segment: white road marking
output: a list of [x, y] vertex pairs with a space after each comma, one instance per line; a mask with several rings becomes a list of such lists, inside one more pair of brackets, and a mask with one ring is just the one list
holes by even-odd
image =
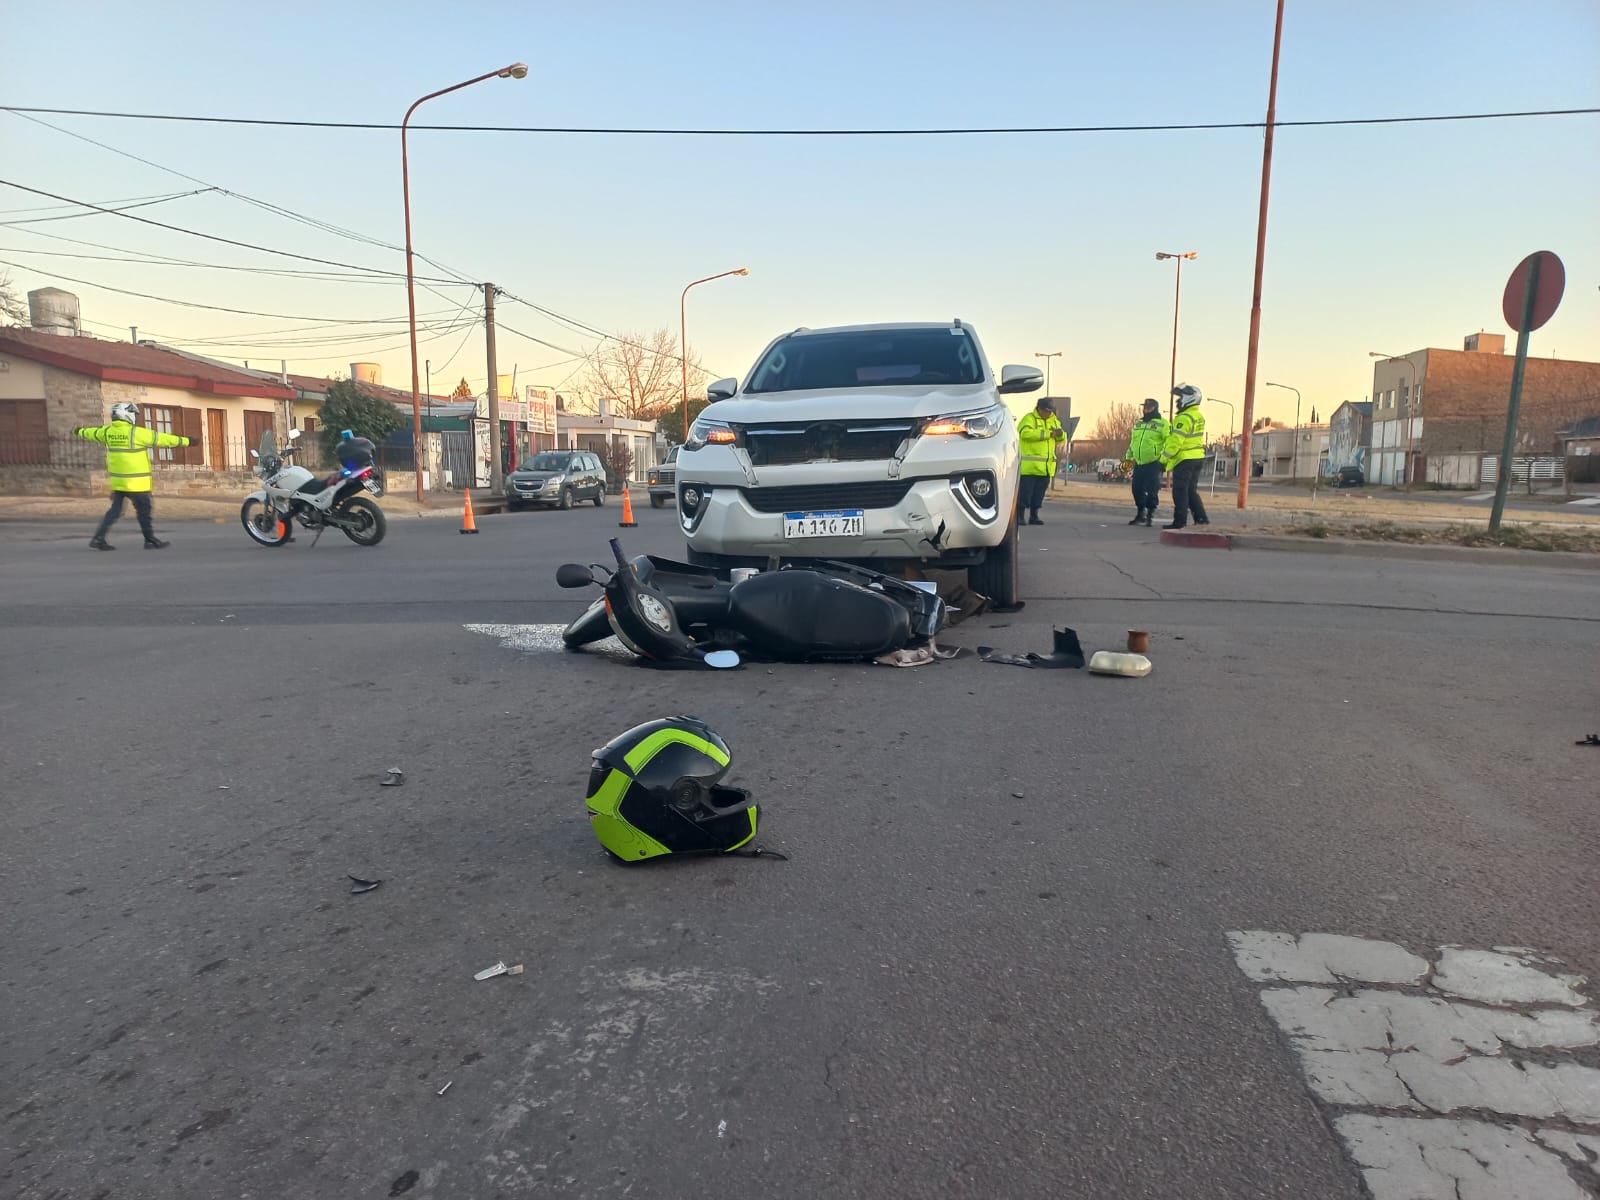
[[[525, 652], [567, 652], [561, 635], [567, 626], [559, 624], [463, 624], [466, 631], [498, 638], [505, 648]], [[587, 646], [583, 650], [608, 656], [632, 658], [616, 638], [607, 638]]]
[[1333, 1122], [1378, 1200], [1592, 1200], [1600, 1180], [1600, 1070], [1593, 1066], [1600, 1043], [1600, 1016], [1578, 989], [1587, 981], [1553, 958], [1528, 948], [1500, 946], [1486, 951], [1450, 945], [1425, 958], [1393, 943], [1338, 935], [1237, 931], [1227, 934], [1240, 970], [1261, 985], [1263, 1006], [1291, 1042], [1314, 1093], [1337, 1111]]

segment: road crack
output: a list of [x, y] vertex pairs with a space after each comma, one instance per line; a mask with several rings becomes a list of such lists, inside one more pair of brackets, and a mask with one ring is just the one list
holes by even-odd
[[1146, 590], [1158, 599], [1167, 599], [1161, 592], [1136, 578], [1126, 570], [1097, 553], [1094, 557], [1100, 562], [1116, 571], [1134, 585]]

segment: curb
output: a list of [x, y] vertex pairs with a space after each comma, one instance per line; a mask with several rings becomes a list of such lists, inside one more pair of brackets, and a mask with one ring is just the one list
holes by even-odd
[[1185, 530], [1163, 530], [1160, 535], [1161, 544], [1192, 548], [1221, 549], [1226, 550], [1231, 548], [1235, 538], [1231, 535], [1209, 532], [1192, 532]]
[[[1537, 566], [1600, 571], [1600, 554], [1532, 550], [1384, 542], [1332, 538], [1322, 539], [1296, 536], [1246, 533], [1230, 535], [1212, 535], [1231, 543], [1231, 548], [1431, 561], [1522, 566]], [[1167, 542], [1169, 533], [1163, 532], [1162, 541]]]

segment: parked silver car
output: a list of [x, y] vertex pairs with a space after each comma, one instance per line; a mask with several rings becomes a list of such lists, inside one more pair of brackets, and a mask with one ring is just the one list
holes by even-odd
[[597, 507], [605, 503], [605, 472], [597, 455], [584, 451], [542, 451], [507, 475], [505, 485], [505, 496], [508, 509], [514, 510], [533, 505], [570, 509], [575, 501], [589, 500]]

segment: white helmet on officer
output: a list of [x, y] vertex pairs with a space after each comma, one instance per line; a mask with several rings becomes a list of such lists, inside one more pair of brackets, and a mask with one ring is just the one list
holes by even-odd
[[137, 424], [139, 415], [138, 406], [131, 402], [119, 402], [113, 404], [110, 411], [112, 421], [124, 421], [131, 424]]
[[1200, 404], [1204, 398], [1200, 388], [1185, 383], [1174, 387], [1171, 392], [1177, 399], [1177, 410], [1182, 411]]

